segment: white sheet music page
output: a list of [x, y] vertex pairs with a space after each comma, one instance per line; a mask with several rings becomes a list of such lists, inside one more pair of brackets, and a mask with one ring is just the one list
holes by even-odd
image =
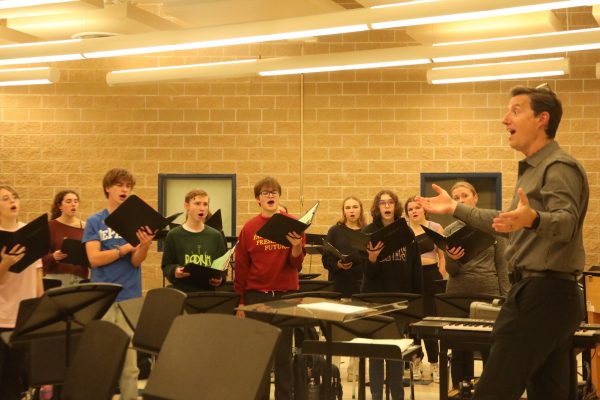
[[350, 314], [359, 312], [363, 312], [369, 310], [369, 307], [356, 306], [327, 302], [316, 302], [318, 303], [301, 304], [297, 307], [308, 309], [309, 310], [334, 312], [342, 314]]
[[413, 345], [414, 341], [415, 340], [407, 338], [403, 339], [380, 339], [358, 338], [354, 338], [349, 342], [356, 343], [370, 344], [393, 345], [398, 346], [402, 352], [406, 351], [409, 347]]

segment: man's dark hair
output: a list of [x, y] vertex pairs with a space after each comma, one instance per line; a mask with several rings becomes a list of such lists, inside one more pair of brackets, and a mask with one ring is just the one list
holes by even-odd
[[548, 138], [553, 139], [555, 138], [558, 127], [561, 120], [563, 111], [561, 102], [553, 91], [549, 88], [546, 83], [535, 88], [523, 87], [516, 87], [511, 90], [511, 97], [522, 95], [527, 95], [530, 99], [530, 104], [535, 116], [537, 116], [543, 112], [548, 112], [549, 116], [549, 120], [546, 129], [546, 134]]

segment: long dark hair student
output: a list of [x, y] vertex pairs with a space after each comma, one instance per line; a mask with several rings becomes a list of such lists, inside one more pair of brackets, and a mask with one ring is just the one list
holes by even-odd
[[86, 223], [79, 218], [79, 195], [73, 190], [68, 189], [60, 191], [55, 195], [51, 207], [49, 226], [50, 234], [50, 251], [47, 255], [43, 257], [44, 275], [47, 278], [59, 280], [63, 286], [68, 286], [77, 284], [89, 278], [89, 268], [81, 263], [68, 263], [63, 261], [68, 257], [68, 254], [62, 251], [64, 239], [70, 239], [81, 241]]
[[[362, 287], [362, 292], [402, 292], [421, 293], [421, 267], [417, 243], [413, 242], [397, 250], [383, 259], [379, 259], [379, 254], [383, 248], [382, 243], [368, 246], [368, 259], [365, 266], [364, 280]], [[402, 207], [396, 194], [390, 190], [382, 190], [375, 195], [371, 208], [371, 214], [374, 221], [362, 230], [367, 233], [373, 233], [391, 224], [402, 217]], [[403, 398], [403, 361], [386, 360], [388, 368], [388, 382], [392, 396], [394, 400]], [[382, 399], [384, 374], [382, 359], [370, 359], [369, 366], [369, 373], [371, 381], [370, 387], [372, 399]]]

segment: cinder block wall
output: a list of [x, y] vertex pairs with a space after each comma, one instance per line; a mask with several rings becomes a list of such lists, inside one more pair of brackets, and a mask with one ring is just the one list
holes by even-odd
[[[252, 194], [252, 185], [266, 174], [276, 176], [284, 187], [282, 199], [292, 213], [300, 214], [318, 200], [322, 203], [310, 233], [323, 233], [341, 216], [341, 201], [347, 194], [360, 196], [368, 210], [373, 195], [382, 188], [392, 188], [404, 199], [419, 192], [420, 172], [501, 172], [503, 177], [503, 203], [506, 208], [514, 188], [517, 161], [521, 156], [508, 147], [506, 131], [500, 121], [506, 110], [509, 89], [517, 84], [536, 85], [546, 80], [516, 81], [434, 86], [426, 83], [424, 67], [415, 67], [314, 74], [303, 77], [242, 78], [216, 81], [195, 81], [139, 85], [111, 88], [105, 84], [105, 73], [119, 69], [226, 60], [236, 56], [284, 56], [401, 45], [410, 41], [400, 30], [329, 37], [314, 43], [276, 43], [198, 51], [55, 64], [62, 72], [61, 84], [0, 89], [0, 183], [13, 185], [20, 192], [24, 222], [48, 210], [54, 193], [68, 187], [80, 192], [84, 217], [106, 206], [100, 182], [105, 171], [115, 166], [131, 169], [137, 180], [136, 193], [156, 206], [158, 173], [237, 173], [237, 228], [259, 211]], [[547, 80], [562, 99], [566, 110], [556, 139], [586, 166], [591, 187], [591, 199], [585, 230], [587, 265], [600, 264], [599, 174], [600, 170], [600, 84], [595, 75], [595, 64], [600, 61], [600, 51], [569, 54], [572, 70], [568, 77]], [[161, 285], [160, 254], [153, 250], [143, 268], [144, 290]], [[319, 258], [305, 261], [306, 271], [323, 271]]]

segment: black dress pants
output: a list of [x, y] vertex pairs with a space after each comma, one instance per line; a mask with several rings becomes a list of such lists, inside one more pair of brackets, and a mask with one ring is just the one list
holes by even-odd
[[[11, 348], [0, 338], [0, 400], [20, 400], [22, 392], [27, 389], [27, 385], [25, 381], [25, 375], [24, 371], [26, 356], [24, 348]], [[1, 332], [13, 329], [4, 329], [0, 328]]]
[[513, 285], [494, 325], [490, 354], [475, 392], [474, 400], [518, 400], [526, 388], [529, 400], [568, 400], [570, 393], [572, 338], [583, 317], [581, 305], [581, 292], [576, 282], [549, 277], [526, 278]]

